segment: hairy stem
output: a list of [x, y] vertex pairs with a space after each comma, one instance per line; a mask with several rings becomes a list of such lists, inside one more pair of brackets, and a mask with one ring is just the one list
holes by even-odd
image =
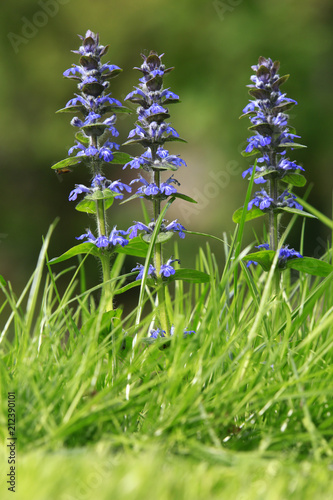
[[[270, 244], [270, 248], [276, 252], [278, 248], [279, 240], [278, 213], [277, 215], [272, 209], [269, 213], [269, 224]], [[273, 200], [273, 205], [276, 206], [278, 198], [278, 179], [271, 179], [269, 185], [270, 183], [270, 196]], [[280, 280], [280, 273], [278, 268], [276, 268], [275, 273], [274, 285], [275, 287], [275, 293], [277, 294], [279, 290]]]
[[[103, 297], [105, 305], [105, 310], [108, 311], [113, 310], [113, 296], [112, 285], [110, 282], [111, 273], [110, 260], [110, 255], [107, 250], [103, 250], [103, 253], [100, 258], [102, 266], [103, 282], [104, 283], [103, 290]], [[98, 232], [98, 236], [107, 236], [108, 230], [107, 222], [106, 217], [105, 202], [102, 198], [102, 200], [96, 200], [96, 223]], [[97, 137], [93, 136], [90, 139], [90, 144], [98, 149], [98, 141]], [[95, 171], [94, 174], [101, 173], [96, 171]]]
[[[160, 270], [163, 263], [163, 252], [161, 243], [156, 243], [154, 247], [154, 252], [153, 256], [154, 262], [154, 266], [156, 270], [158, 288], [157, 295], [158, 293], [159, 311], [159, 316], [161, 327], [167, 334], [170, 330], [170, 327], [167, 314], [165, 300], [165, 290], [162, 277], [160, 275]], [[158, 199], [153, 200], [154, 210], [154, 219], [156, 223], [160, 215], [161, 211], [161, 201], [162, 200]], [[153, 174], [154, 178], [154, 182], [159, 189], [160, 187], [160, 171], [156, 170]]]
[[[107, 250], [103, 250], [103, 254], [100, 258], [102, 266], [103, 280], [104, 285], [103, 290], [103, 295], [105, 303], [105, 307], [106, 311], [113, 310], [113, 299], [112, 284], [108, 281], [110, 281], [111, 272], [110, 263], [110, 255]], [[106, 212], [105, 209], [104, 200], [96, 200], [96, 218], [97, 222], [98, 236], [108, 235], [107, 234]]]
[[[278, 245], [278, 239], [279, 237], [278, 232], [278, 216], [273, 210], [269, 212], [269, 220], [270, 242], [270, 248], [276, 252]], [[273, 204], [276, 205], [278, 196], [278, 183], [277, 179], [271, 179], [270, 182], [270, 196], [273, 200]]]

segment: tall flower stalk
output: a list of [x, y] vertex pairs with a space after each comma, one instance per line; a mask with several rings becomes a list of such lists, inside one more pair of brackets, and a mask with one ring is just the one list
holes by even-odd
[[79, 65], [75, 64], [63, 73], [65, 77], [77, 81], [78, 92], [66, 105], [61, 111], [78, 113], [82, 117], [76, 116], [71, 120], [71, 125], [78, 129], [76, 136], [76, 143], [68, 152], [70, 156], [52, 167], [61, 173], [66, 168], [84, 164], [89, 168], [92, 176], [91, 186], [86, 186], [81, 184], [75, 185], [69, 196], [69, 201], [75, 201], [80, 194], [85, 196], [76, 206], [77, 210], [91, 214], [95, 217], [97, 236], [89, 229], [76, 239], [85, 240], [88, 244], [87, 248], [98, 247], [93, 253], [100, 258], [102, 268], [104, 287], [103, 287], [106, 310], [113, 310], [112, 286], [110, 282], [111, 258], [113, 251], [117, 245], [125, 246], [129, 243], [125, 237], [126, 231], [117, 230], [115, 225], [110, 231], [106, 212], [112, 205], [115, 198], [121, 199], [124, 191], [130, 192], [131, 188], [118, 180], [112, 182], [106, 178], [103, 172], [104, 167], [113, 164], [125, 163], [129, 156], [117, 152], [120, 146], [113, 141], [113, 137], [117, 137], [119, 133], [115, 127], [116, 117], [115, 113], [126, 110], [118, 100], [112, 97], [109, 91], [109, 80], [117, 75], [122, 71], [118, 66], [101, 62], [101, 58], [107, 53], [108, 46], [99, 45], [99, 35], [88, 30], [84, 37], [80, 36], [82, 43], [78, 50], [72, 51], [80, 56]]
[[[243, 154], [243, 156], [257, 156], [255, 163], [243, 173], [243, 178], [254, 175], [254, 183], [268, 186], [255, 193], [254, 197], [248, 204], [248, 220], [268, 213], [269, 221], [269, 242], [256, 248], [277, 252], [279, 246], [280, 235], [279, 228], [279, 219], [282, 213], [289, 212], [308, 216], [289, 189], [293, 186], [302, 186], [307, 182], [301, 172], [305, 170], [288, 156], [288, 152], [304, 146], [295, 142], [299, 137], [294, 128], [289, 125], [289, 117], [286, 112], [298, 103], [281, 92], [280, 88], [287, 80], [289, 75], [280, 77], [278, 73], [280, 65], [278, 61], [274, 62], [269, 58], [260, 57], [257, 65], [251, 66], [255, 74], [251, 78], [252, 83], [248, 85], [251, 99], [248, 105], [244, 108], [242, 116], [248, 116], [252, 124], [248, 129], [255, 134], [248, 139], [248, 144]], [[287, 260], [303, 257], [297, 252], [287, 246], [279, 250], [278, 267], [283, 268]]]
[[[138, 221], [128, 229], [129, 239], [136, 237], [139, 231], [144, 231], [143, 239], [149, 242], [161, 213], [162, 203], [177, 197], [188, 198], [177, 192], [178, 181], [171, 175], [166, 181], [162, 182], [162, 173], [166, 171], [176, 171], [181, 166], [187, 164], [177, 155], [171, 155], [164, 145], [173, 141], [185, 141], [179, 138], [179, 134], [167, 121], [170, 116], [166, 105], [179, 102], [179, 96], [163, 86], [163, 79], [173, 68], [166, 68], [162, 62], [162, 57], [152, 50], [148, 56], [143, 55], [143, 64], [138, 69], [142, 74], [138, 86], [125, 99], [137, 105], [138, 120], [134, 129], [130, 131], [126, 144], [140, 144], [145, 148], [145, 152], [139, 157], [134, 157], [125, 165], [135, 169], [140, 169], [148, 173], [149, 180], [140, 175], [138, 179], [133, 180], [131, 184], [138, 182], [142, 184], [132, 198], [140, 197], [150, 201], [152, 205], [153, 220], [148, 225]], [[164, 264], [163, 253], [163, 243], [171, 237], [177, 231], [181, 239], [185, 237], [184, 228], [176, 219], [169, 224], [163, 219], [153, 250], [153, 263], [149, 266], [148, 274], [156, 281], [159, 306], [159, 314], [160, 326], [164, 332], [170, 332], [171, 324], [166, 311], [164, 283], [165, 279], [176, 273], [172, 265], [176, 261], [170, 258]], [[139, 264], [135, 269], [139, 271], [138, 280], [142, 277], [143, 266]]]

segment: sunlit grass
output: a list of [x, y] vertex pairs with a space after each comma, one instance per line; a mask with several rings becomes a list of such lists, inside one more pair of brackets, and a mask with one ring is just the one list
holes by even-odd
[[[2, 311], [5, 327], [1, 336], [1, 433], [4, 440], [7, 436], [6, 421], [7, 391], [16, 392], [18, 465], [17, 488], [21, 499], [120, 498], [240, 498], [278, 500], [282, 498], [331, 498], [333, 417], [332, 385], [333, 379], [333, 310], [331, 277], [315, 278], [285, 271], [279, 293], [275, 294], [269, 275], [258, 269], [250, 270], [239, 262], [247, 249], [235, 256], [234, 251], [242, 236], [236, 232], [229, 242], [225, 236], [220, 255], [213, 255], [208, 245], [198, 250], [196, 268], [210, 274], [210, 283], [191, 284], [187, 289], [182, 282], [174, 281], [167, 296], [167, 306], [175, 327], [175, 336], [150, 343], [147, 334], [152, 315], [142, 318], [136, 329], [137, 310], [110, 326], [110, 316], [105, 315], [94, 290], [86, 290], [80, 281], [84, 275], [76, 264], [61, 271], [54, 266], [46, 267], [48, 242], [52, 232], [46, 237], [35, 272], [21, 296], [17, 297], [4, 280], [1, 285], [6, 304]], [[57, 287], [59, 276], [65, 273], [68, 278], [68, 289], [60, 296]], [[183, 328], [195, 330], [195, 334], [183, 338]], [[136, 332], [137, 338], [134, 350], [131, 343]], [[223, 258], [227, 261], [224, 268], [219, 264]], [[322, 259], [330, 261], [328, 253]]]

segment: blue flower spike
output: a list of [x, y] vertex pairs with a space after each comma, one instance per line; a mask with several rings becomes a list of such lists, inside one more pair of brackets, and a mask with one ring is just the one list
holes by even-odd
[[[269, 234], [270, 238], [269, 247], [273, 252], [277, 250], [279, 242], [279, 217], [284, 212], [293, 212], [306, 215], [301, 204], [296, 201], [296, 197], [290, 190], [291, 186], [302, 186], [307, 182], [302, 174], [304, 168], [288, 157], [288, 152], [304, 146], [295, 141], [300, 138], [289, 124], [288, 111], [297, 104], [296, 100], [287, 97], [279, 88], [287, 81], [288, 76], [282, 76], [278, 74], [280, 63], [269, 58], [260, 57], [257, 64], [251, 67], [255, 74], [251, 76], [251, 82], [249, 86], [250, 101], [243, 110], [243, 116], [248, 117], [251, 123], [249, 129], [252, 134], [243, 153], [245, 157], [256, 156], [256, 161], [243, 172], [243, 178], [250, 178], [254, 174], [254, 183], [266, 185], [259, 191], [255, 192], [254, 197], [248, 202], [247, 211], [260, 210], [265, 214], [269, 214]], [[286, 246], [279, 251], [278, 267], [283, 268], [287, 259], [303, 257], [297, 252]], [[269, 250], [265, 243], [256, 248], [263, 250]], [[248, 264], [257, 262], [250, 261]]]

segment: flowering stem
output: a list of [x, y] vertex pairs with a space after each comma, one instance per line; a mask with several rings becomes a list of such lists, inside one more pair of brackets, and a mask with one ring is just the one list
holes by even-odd
[[[158, 295], [159, 308], [160, 314], [159, 312], [161, 327], [167, 334], [170, 330], [165, 303], [165, 291], [162, 278], [160, 274], [161, 267], [163, 263], [163, 252], [161, 243], [156, 243], [154, 247], [154, 255], [153, 253], [154, 266], [156, 270], [158, 289], [157, 293]], [[160, 215], [161, 211], [161, 200], [158, 198], [153, 200], [154, 212], [154, 220], [157, 221]], [[160, 190], [160, 182], [161, 178], [159, 170], [154, 170], [153, 173], [154, 182]], [[152, 156], [154, 160], [156, 153], [152, 147]]]
[[[270, 248], [275, 251], [277, 251], [279, 242], [278, 214], [272, 209], [269, 213], [269, 219], [270, 241]], [[273, 200], [273, 204], [276, 206], [278, 199], [278, 179], [271, 179], [269, 183], [270, 188], [270, 195]], [[275, 289], [275, 293], [277, 294], [279, 290], [280, 280], [280, 274], [278, 268], [276, 268], [275, 273], [274, 285]]]
[[[103, 250], [103, 253], [100, 258], [102, 266], [103, 280], [104, 286], [103, 290], [105, 303], [106, 312], [107, 311], [113, 310], [113, 301], [112, 286], [109, 282], [111, 273], [110, 262], [110, 256], [107, 250]], [[104, 200], [96, 200], [96, 219], [98, 231], [98, 236], [107, 235], [107, 230]]]
[[105, 253], [101, 258], [103, 277], [104, 288], [103, 289], [105, 304], [105, 311], [112, 311], [113, 309], [113, 301], [112, 284], [109, 282], [111, 273], [110, 262], [110, 258], [108, 254], [109, 253]]
[[[270, 240], [270, 248], [276, 252], [278, 245], [278, 215], [272, 209], [269, 213], [269, 218]], [[273, 199], [273, 203], [276, 207], [278, 196], [278, 179], [270, 179], [270, 197]]]
[[[103, 281], [104, 285], [103, 289], [103, 293], [105, 304], [105, 310], [108, 311], [113, 310], [113, 301], [112, 286], [110, 282], [111, 271], [110, 264], [110, 257], [107, 251], [102, 250], [104, 251], [100, 258], [102, 266]], [[96, 221], [98, 232], [98, 236], [107, 236], [107, 227], [106, 216], [105, 203], [103, 199], [101, 200], [96, 200]], [[96, 136], [90, 136], [90, 144], [98, 149], [98, 140]]]

